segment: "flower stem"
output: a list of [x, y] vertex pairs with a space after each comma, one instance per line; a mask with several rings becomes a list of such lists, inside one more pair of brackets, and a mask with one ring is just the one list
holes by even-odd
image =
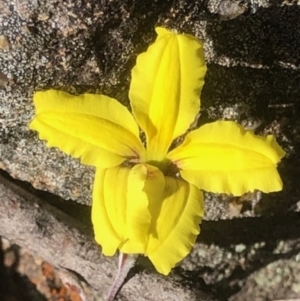
[[115, 278], [113, 283], [110, 288], [107, 296], [105, 300], [106, 301], [113, 301], [128, 274], [130, 270], [134, 265], [136, 261], [138, 255], [126, 254], [120, 252], [119, 256], [118, 269], [117, 274]]

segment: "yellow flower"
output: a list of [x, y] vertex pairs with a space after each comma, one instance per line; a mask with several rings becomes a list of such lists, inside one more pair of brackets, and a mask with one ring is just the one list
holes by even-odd
[[[172, 141], [185, 133], [199, 111], [200, 107], [199, 95], [203, 86], [206, 69], [201, 41], [192, 36], [177, 34], [162, 28], [156, 28], [158, 37], [145, 53], [138, 56], [136, 65], [132, 71], [132, 78], [129, 95], [133, 115], [116, 100], [103, 95], [84, 94], [79, 96], [73, 96], [64, 92], [53, 90], [38, 92], [34, 95], [36, 115], [29, 127], [38, 131], [41, 139], [47, 140], [49, 147], [55, 146], [76, 158], [80, 157], [83, 164], [97, 166], [94, 184], [93, 196], [92, 215], [96, 241], [100, 244], [105, 255], [113, 255], [118, 248], [122, 253], [135, 254], [143, 254], [149, 258], [160, 273], [168, 274], [173, 266], [189, 253], [200, 231], [199, 224], [203, 216], [203, 196], [200, 189], [221, 193], [230, 193], [237, 195], [256, 189], [266, 192], [282, 190], [282, 184], [276, 168], [277, 164], [285, 154], [272, 136], [263, 137], [257, 136], [231, 121], [219, 121], [205, 125], [187, 134], [183, 143], [172, 149]], [[146, 138], [146, 149], [140, 139], [139, 126]]]

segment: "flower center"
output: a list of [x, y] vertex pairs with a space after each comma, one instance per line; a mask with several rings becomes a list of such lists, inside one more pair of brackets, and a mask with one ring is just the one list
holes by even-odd
[[166, 176], [168, 176], [175, 177], [178, 172], [178, 170], [177, 166], [170, 161], [171, 160], [165, 159], [163, 161], [159, 161], [151, 160], [146, 162], [146, 163], [156, 167]]

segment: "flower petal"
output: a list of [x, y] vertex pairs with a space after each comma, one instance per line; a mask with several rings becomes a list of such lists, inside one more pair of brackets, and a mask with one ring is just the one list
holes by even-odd
[[202, 192], [196, 187], [184, 181], [166, 177], [165, 196], [163, 202], [156, 200], [150, 203], [149, 207], [152, 217], [152, 221], [149, 233], [150, 233], [146, 254], [154, 265], [158, 272], [167, 275], [174, 266], [185, 257], [186, 257], [191, 250], [200, 231], [199, 225], [204, 214], [203, 208], [204, 204]]
[[34, 98], [36, 110], [36, 115], [30, 125], [30, 128], [39, 132], [40, 138], [48, 141], [47, 147], [57, 147], [66, 153], [76, 157], [81, 157], [82, 163], [99, 167], [104, 168], [115, 166], [120, 164], [127, 159], [135, 158], [139, 158], [143, 156], [144, 149], [139, 139], [139, 131], [133, 117], [126, 108], [115, 100], [104, 95], [84, 94], [77, 96], [71, 95], [63, 91], [49, 90], [35, 93]]
[[[165, 178], [158, 168], [145, 164], [138, 164], [132, 168], [128, 179], [127, 204], [127, 227], [128, 235], [132, 240], [141, 242], [144, 246], [144, 251], [139, 253], [145, 253], [146, 246], [148, 242], [148, 233], [151, 220], [151, 217], [149, 209], [149, 204], [157, 200], [162, 201], [164, 196]], [[125, 244], [121, 252], [128, 253], [136, 253], [130, 244]]]
[[148, 161], [159, 161], [163, 160], [173, 140], [184, 133], [193, 121], [200, 108], [200, 103], [199, 96], [204, 83], [204, 78], [206, 70], [202, 44], [199, 40], [192, 36], [175, 34], [162, 28], [156, 28], [158, 36], [154, 44], [150, 46], [146, 52], [138, 56], [136, 65], [132, 71], [132, 78], [129, 95], [134, 115], [142, 130], [146, 133], [147, 143], [147, 157]]
[[[94, 227], [95, 239], [102, 247], [102, 251], [105, 255], [110, 256], [114, 255], [114, 254], [121, 243], [124, 239], [123, 234], [123, 230], [125, 226], [125, 218], [124, 211], [126, 207], [126, 203], [123, 198], [123, 194], [126, 189], [128, 174], [129, 174], [128, 169], [117, 167], [105, 170], [97, 168], [94, 181], [92, 209], [92, 222]], [[118, 185], [114, 185], [114, 183], [118, 183]]]
[[113, 255], [118, 247], [124, 253], [134, 254], [139, 253], [144, 254], [148, 240], [148, 232], [151, 219], [150, 213], [148, 208], [150, 199], [157, 198], [162, 201], [164, 182], [164, 176], [156, 167], [138, 164], [131, 169], [126, 167], [117, 167], [105, 170], [97, 169], [94, 182], [92, 213], [92, 220], [94, 227], [96, 241], [102, 246], [104, 255]]
[[264, 192], [278, 191], [282, 189], [282, 182], [275, 166], [285, 154], [272, 135], [266, 137], [260, 136], [256, 136], [253, 132], [247, 131], [234, 122], [228, 121], [218, 121], [203, 126], [187, 135], [183, 144], [171, 151], [167, 157], [177, 165], [183, 178], [201, 189], [214, 192], [232, 194], [238, 196], [244, 193], [258, 189]]
[[199, 232], [199, 224], [203, 215], [203, 199], [202, 194], [196, 187], [181, 180], [165, 177], [158, 168], [147, 164], [138, 164], [131, 169], [124, 167], [117, 167], [105, 170], [97, 169], [94, 182], [92, 212], [92, 219], [96, 240], [102, 247], [104, 255], [113, 255], [118, 248], [122, 253], [136, 254], [140, 253], [148, 256], [160, 273], [168, 274], [173, 267], [189, 253]]

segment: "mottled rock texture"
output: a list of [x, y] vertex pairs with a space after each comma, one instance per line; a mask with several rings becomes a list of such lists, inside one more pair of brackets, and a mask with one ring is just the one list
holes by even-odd
[[[155, 38], [154, 27], [158, 25], [195, 35], [204, 41], [208, 70], [201, 100], [202, 110], [198, 125], [218, 119], [234, 119], [249, 127], [259, 125], [256, 131], [261, 134], [273, 133], [288, 154], [279, 167], [284, 183], [284, 190], [280, 193], [264, 195], [258, 203], [245, 202], [242, 206], [238, 200], [210, 194], [206, 195], [206, 220], [203, 224], [203, 234], [191, 255], [176, 273], [188, 281], [201, 282], [202, 277], [207, 285], [220, 299], [241, 300], [260, 300], [279, 299], [300, 296], [296, 277], [299, 266], [297, 234], [298, 229], [300, 158], [299, 150], [300, 138], [299, 100], [300, 96], [300, 9], [298, 1], [254, 0], [245, 1], [223, 0], [197, 1], [163, 0], [159, 1], [117, 0], [58, 1], [0, 0], [0, 168], [8, 172], [12, 177], [29, 183], [37, 189], [47, 191], [66, 200], [72, 200], [83, 205], [91, 205], [91, 188], [94, 170], [54, 149], [46, 148], [45, 143], [39, 140], [36, 133], [29, 131], [28, 124], [34, 114], [32, 100], [33, 91], [54, 87], [75, 93], [88, 91], [107, 94], [128, 105], [128, 90], [131, 70], [138, 54], [146, 49]], [[285, 285], [280, 291], [274, 289], [280, 283], [278, 276]], [[239, 220], [224, 220], [231, 216], [239, 216]], [[265, 286], [264, 277], [271, 280]]]

